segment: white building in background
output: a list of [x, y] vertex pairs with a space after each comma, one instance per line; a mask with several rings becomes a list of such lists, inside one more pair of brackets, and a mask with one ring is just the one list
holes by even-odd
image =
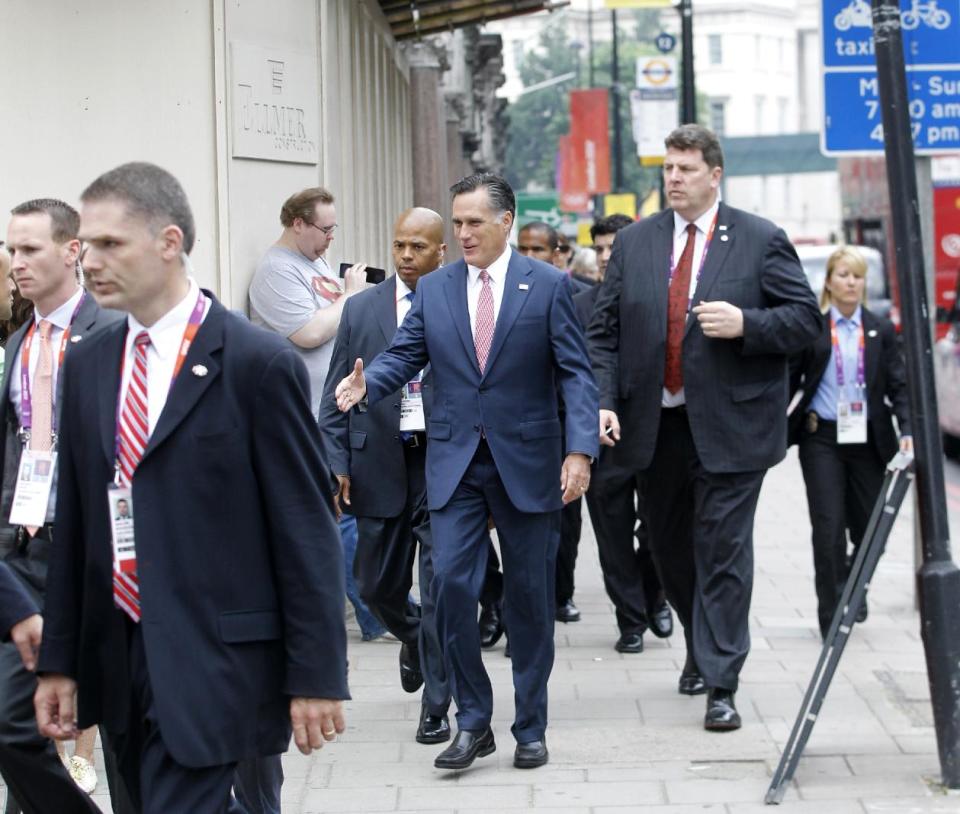
[[[707, 100], [703, 122], [727, 139], [818, 132], [822, 115], [820, 63], [819, 3], [814, 0], [693, 0], [695, 72], [698, 96]], [[829, 169], [815, 172], [775, 172], [776, 166], [765, 165], [761, 174], [741, 175], [738, 167], [730, 165], [724, 187], [724, 198], [732, 205], [763, 215], [782, 225], [794, 240], [826, 240], [841, 232], [840, 178], [829, 162], [820, 162]], [[595, 43], [610, 41], [610, 13], [600, 0], [573, 0], [569, 8], [551, 13], [540, 13], [486, 26], [503, 37], [505, 83], [500, 94], [512, 100], [522, 88], [518, 70], [526, 53], [538, 47], [540, 30], [552, 20], [565, 26], [571, 39], [582, 44], [581, 72], [586, 83], [588, 26]], [[679, 36], [679, 14], [672, 8], [661, 12], [662, 29]], [[626, 35], [633, 22], [621, 26], [621, 37]]]

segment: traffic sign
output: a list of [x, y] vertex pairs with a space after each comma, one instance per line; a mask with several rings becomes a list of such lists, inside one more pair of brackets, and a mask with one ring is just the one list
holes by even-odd
[[[871, 7], [868, 0], [822, 0], [824, 107], [821, 149], [827, 155], [883, 153], [883, 138], [875, 60]], [[908, 82], [909, 110], [916, 153], [935, 154], [960, 150], [960, 0], [900, 0], [901, 22]]]
[[677, 41], [676, 37], [666, 32], [661, 32], [654, 40], [656, 46], [659, 51], [666, 54], [672, 52], [676, 46]]
[[527, 223], [539, 221], [546, 223], [557, 230], [565, 223], [571, 223], [576, 221], [576, 217], [561, 211], [559, 196], [557, 192], [544, 192], [542, 193], [517, 193], [517, 224], [521, 227]]

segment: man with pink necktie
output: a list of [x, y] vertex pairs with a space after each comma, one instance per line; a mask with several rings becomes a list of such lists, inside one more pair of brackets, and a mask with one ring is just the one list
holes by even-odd
[[[516, 705], [514, 766], [531, 769], [546, 763], [547, 683], [553, 662], [554, 584], [561, 506], [587, 491], [591, 461], [598, 453], [597, 393], [588, 361], [583, 334], [573, 307], [569, 277], [548, 264], [511, 252], [508, 240], [515, 213], [515, 196], [501, 177], [484, 172], [464, 179], [453, 186], [452, 221], [464, 258], [421, 279], [411, 308], [389, 347], [364, 371], [361, 359], [336, 388], [338, 406], [345, 412], [366, 397], [369, 405], [395, 392], [430, 362], [434, 378], [434, 402], [427, 428], [426, 481], [434, 548], [434, 586], [439, 634], [451, 672], [459, 732], [451, 745], [434, 760], [438, 769], [462, 769], [496, 749], [491, 724], [492, 690], [482, 660], [476, 614], [487, 558], [487, 521], [491, 514], [498, 533], [503, 563], [505, 624], [510, 636]], [[565, 427], [559, 417], [558, 392], [565, 405]]]

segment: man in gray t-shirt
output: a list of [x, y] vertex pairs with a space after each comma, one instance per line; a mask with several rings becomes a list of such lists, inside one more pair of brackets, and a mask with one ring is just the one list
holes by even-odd
[[349, 269], [342, 282], [331, 270], [323, 256], [333, 239], [337, 224], [333, 197], [327, 190], [317, 187], [297, 193], [285, 202], [281, 211], [282, 235], [260, 260], [249, 290], [250, 314], [252, 322], [286, 336], [302, 356], [310, 374], [312, 407], [315, 417], [318, 412], [333, 345], [346, 298], [367, 287], [365, 265], [359, 264]]

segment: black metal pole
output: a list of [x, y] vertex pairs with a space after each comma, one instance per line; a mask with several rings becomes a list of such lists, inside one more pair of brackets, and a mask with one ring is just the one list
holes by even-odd
[[621, 103], [619, 75], [618, 36], [617, 15], [616, 10], [612, 8], [611, 13], [612, 36], [611, 79], [611, 90], [613, 137], [614, 167], [614, 192], [621, 192], [624, 188], [624, 179], [621, 128]]
[[922, 237], [898, 0], [872, 0], [873, 28], [889, 190], [896, 251], [896, 268], [900, 294], [902, 333], [907, 361], [907, 380], [911, 412], [911, 426], [917, 466], [917, 488], [924, 561], [917, 576], [922, 630], [943, 784], [950, 788], [960, 788], [960, 624], [960, 572], [951, 560], [943, 465], [943, 456], [936, 404], [930, 325], [926, 294]]
[[697, 122], [697, 117], [694, 72], [693, 35], [692, 4], [691, 0], [681, 0], [679, 8], [681, 19], [681, 82], [682, 88], [681, 111], [681, 124]]

